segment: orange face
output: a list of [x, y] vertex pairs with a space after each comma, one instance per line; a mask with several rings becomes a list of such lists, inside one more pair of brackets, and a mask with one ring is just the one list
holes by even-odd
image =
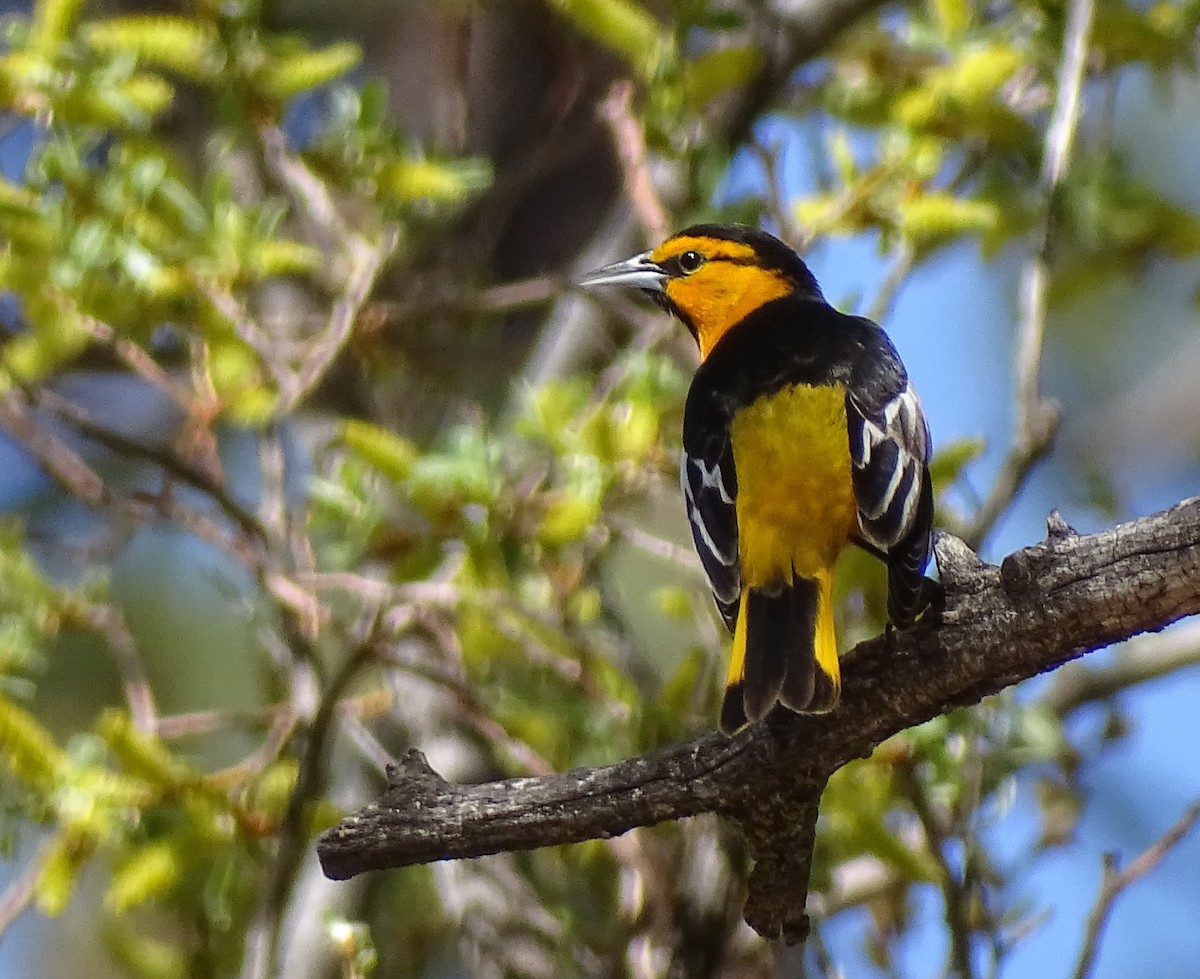
[[657, 265], [671, 270], [661, 287], [668, 299], [694, 330], [702, 358], [706, 358], [728, 329], [759, 307], [790, 292], [793, 287], [781, 273], [761, 266], [752, 247], [744, 243], [705, 236], [677, 236], [667, 240], [649, 253], [648, 258]]

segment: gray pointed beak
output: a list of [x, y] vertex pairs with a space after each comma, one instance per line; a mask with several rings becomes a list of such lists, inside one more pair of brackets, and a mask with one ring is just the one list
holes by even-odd
[[638, 288], [654, 292], [661, 292], [668, 274], [661, 266], [651, 260], [649, 252], [644, 252], [626, 260], [609, 265], [589, 273], [580, 280], [579, 285], [586, 287], [605, 285], [619, 285]]

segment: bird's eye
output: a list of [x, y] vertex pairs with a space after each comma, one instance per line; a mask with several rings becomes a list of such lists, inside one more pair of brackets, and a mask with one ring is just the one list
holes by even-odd
[[679, 255], [677, 260], [680, 270], [685, 274], [690, 274], [698, 270], [705, 263], [705, 257], [700, 253], [694, 250], [688, 250]]

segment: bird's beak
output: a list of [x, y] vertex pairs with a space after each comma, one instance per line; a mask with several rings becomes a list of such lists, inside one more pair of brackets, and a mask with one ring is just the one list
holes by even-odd
[[580, 280], [579, 285], [586, 287], [611, 284], [638, 288], [651, 292], [661, 293], [669, 274], [660, 265], [651, 260], [649, 252], [644, 252], [626, 260], [609, 265], [589, 273]]

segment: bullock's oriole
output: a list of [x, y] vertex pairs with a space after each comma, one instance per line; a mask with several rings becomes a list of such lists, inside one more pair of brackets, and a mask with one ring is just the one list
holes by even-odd
[[840, 312], [827, 304], [810, 269], [790, 247], [767, 233], [748, 227], [705, 224], [683, 230], [652, 250], [586, 276], [583, 285], [618, 284], [640, 288], [680, 319], [698, 342], [701, 358], [685, 406], [681, 482], [694, 541], [721, 614], [734, 638], [720, 720], [721, 730], [730, 734], [763, 717], [777, 701], [798, 712], [826, 712], [838, 703], [840, 678], [832, 601], [833, 569], [846, 544], [858, 544], [887, 563], [889, 619], [897, 627], [909, 626], [922, 609], [924, 572], [930, 554], [933, 501], [928, 468], [930, 438], [921, 403], [888, 336], [872, 321]]

